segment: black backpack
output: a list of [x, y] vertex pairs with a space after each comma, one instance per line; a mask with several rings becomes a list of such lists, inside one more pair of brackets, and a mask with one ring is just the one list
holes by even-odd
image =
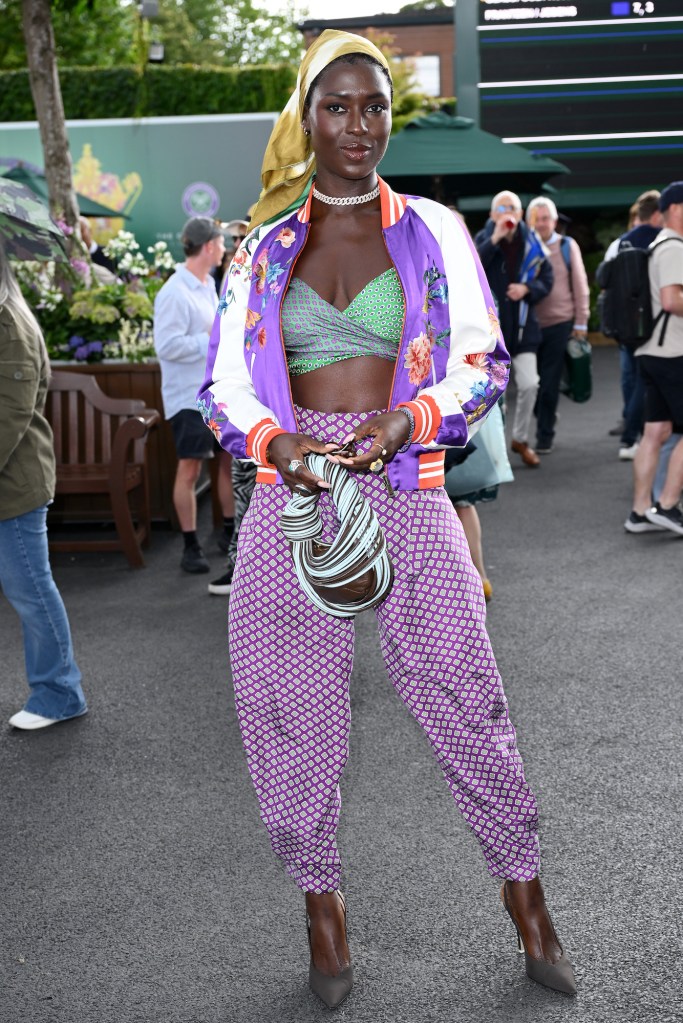
[[664, 319], [658, 343], [663, 344], [670, 314], [662, 311], [654, 318], [652, 309], [649, 278], [649, 259], [656, 248], [670, 240], [683, 242], [683, 238], [665, 238], [655, 242], [647, 249], [634, 248], [629, 242], [622, 242], [614, 259], [601, 263], [596, 272], [596, 279], [602, 290], [598, 302], [598, 308], [602, 333], [631, 349], [636, 349], [650, 339], [659, 321]]

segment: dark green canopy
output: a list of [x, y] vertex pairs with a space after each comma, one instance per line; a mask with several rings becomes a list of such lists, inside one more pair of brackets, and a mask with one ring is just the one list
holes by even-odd
[[[38, 197], [48, 203], [48, 192], [47, 183], [44, 175], [30, 169], [19, 163], [14, 167], [6, 172], [1, 176], [30, 188]], [[86, 196], [76, 193], [76, 197], [80, 214], [86, 217], [111, 217], [129, 219], [126, 214], [101, 204]]]
[[65, 245], [66, 239], [61, 229], [51, 218], [45, 204], [29, 189], [14, 181], [7, 181], [0, 177], [0, 242], [10, 258], [21, 260], [68, 260]]
[[477, 127], [472, 119], [452, 116], [444, 112], [436, 112], [411, 122], [390, 140], [387, 152], [380, 165], [379, 172], [395, 188], [403, 192], [423, 194], [428, 190], [435, 198], [445, 202], [455, 200], [460, 196], [479, 195], [486, 191], [492, 194], [504, 189], [537, 192], [549, 177], [570, 172], [563, 164], [544, 156], [536, 155], [519, 145], [504, 142], [499, 138]]

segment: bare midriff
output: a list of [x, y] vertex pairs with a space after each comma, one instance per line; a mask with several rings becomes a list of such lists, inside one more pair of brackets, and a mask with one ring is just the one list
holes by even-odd
[[362, 413], [388, 408], [394, 373], [394, 363], [375, 356], [361, 356], [325, 366], [291, 379], [292, 400], [299, 406], [327, 413], [355, 412]]

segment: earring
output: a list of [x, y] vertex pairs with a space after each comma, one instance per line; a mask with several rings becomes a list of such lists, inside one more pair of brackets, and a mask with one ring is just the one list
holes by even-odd
[[309, 136], [310, 136], [310, 129], [307, 128], [302, 125], [302, 128], [304, 135]]

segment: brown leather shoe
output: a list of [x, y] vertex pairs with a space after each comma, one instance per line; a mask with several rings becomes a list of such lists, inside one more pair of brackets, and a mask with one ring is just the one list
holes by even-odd
[[538, 467], [540, 464], [540, 459], [536, 452], [525, 442], [523, 443], [512, 439], [511, 446], [512, 451], [518, 453], [521, 457], [525, 465], [529, 467]]

